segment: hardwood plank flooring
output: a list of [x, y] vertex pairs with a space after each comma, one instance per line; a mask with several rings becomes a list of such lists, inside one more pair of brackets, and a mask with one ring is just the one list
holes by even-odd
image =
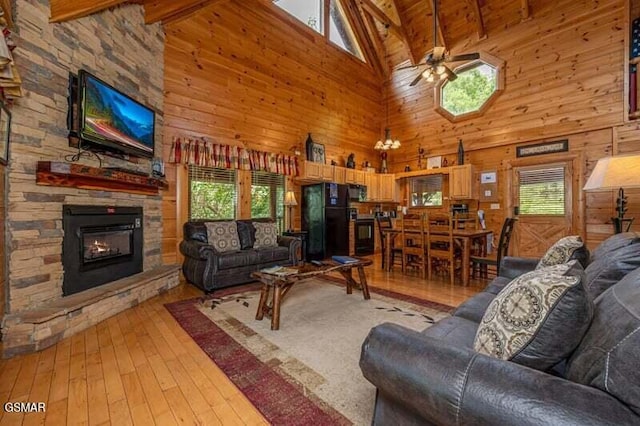
[[[267, 421], [175, 321], [163, 305], [170, 302], [201, 296], [201, 291], [185, 283], [166, 293], [127, 310], [38, 353], [0, 361], [0, 401], [46, 402], [46, 412], [22, 414], [0, 411], [0, 425], [62, 424], [163, 425], [193, 424], [212, 425], [266, 425]], [[382, 271], [379, 255], [372, 257], [374, 264], [366, 269], [369, 286], [419, 297], [454, 307], [483, 288], [487, 281], [473, 281], [469, 287], [451, 286], [446, 276], [430, 280], [420, 279], [418, 271], [402, 274], [398, 266], [391, 272]]]

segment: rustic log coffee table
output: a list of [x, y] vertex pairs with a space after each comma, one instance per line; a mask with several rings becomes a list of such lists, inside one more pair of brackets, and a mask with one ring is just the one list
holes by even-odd
[[[352, 294], [353, 287], [361, 289], [365, 300], [370, 298], [364, 267], [373, 264], [370, 259], [355, 258], [356, 262], [342, 264], [331, 260], [323, 262], [324, 266], [317, 266], [306, 264], [296, 267], [287, 267], [288, 276], [274, 272], [268, 272], [264, 270], [252, 273], [252, 276], [262, 282], [261, 293], [256, 315], [256, 320], [262, 320], [265, 314], [271, 317], [271, 330], [279, 330], [280, 312], [282, 301], [293, 285], [302, 280], [338, 271], [344, 278], [346, 282], [346, 294]], [[355, 281], [352, 275], [353, 268], [358, 271], [359, 282]]]

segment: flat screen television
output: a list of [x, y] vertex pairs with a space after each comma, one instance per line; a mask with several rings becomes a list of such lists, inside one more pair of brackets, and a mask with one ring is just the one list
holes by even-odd
[[77, 116], [79, 120], [77, 135], [83, 148], [88, 147], [97, 150], [116, 152], [150, 158], [154, 157], [155, 113], [152, 109], [140, 103], [84, 70], [79, 70], [77, 84]]

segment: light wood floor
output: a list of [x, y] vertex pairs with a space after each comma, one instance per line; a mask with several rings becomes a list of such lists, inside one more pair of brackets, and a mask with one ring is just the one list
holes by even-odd
[[[71, 424], [153, 425], [186, 424], [262, 425], [268, 423], [262, 416], [175, 321], [164, 307], [165, 303], [200, 296], [201, 292], [191, 285], [181, 284], [177, 288], [128, 310], [38, 353], [0, 361], [0, 402], [46, 402], [46, 412], [25, 414], [8, 413], [0, 409], [0, 425]], [[486, 282], [474, 282], [467, 288], [449, 286], [446, 276], [431, 282], [420, 279], [417, 274], [403, 276], [398, 269], [390, 273], [382, 271], [376, 257], [374, 265], [366, 269], [370, 285], [424, 298], [452, 306], [456, 306], [483, 288]]]

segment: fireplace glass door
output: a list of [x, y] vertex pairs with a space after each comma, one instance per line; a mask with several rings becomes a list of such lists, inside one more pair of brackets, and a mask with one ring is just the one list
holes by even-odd
[[133, 253], [133, 225], [120, 225], [118, 226], [82, 228], [81, 233], [82, 246], [81, 263], [83, 268], [92, 268], [108, 262], [122, 261], [124, 257], [131, 257]]

